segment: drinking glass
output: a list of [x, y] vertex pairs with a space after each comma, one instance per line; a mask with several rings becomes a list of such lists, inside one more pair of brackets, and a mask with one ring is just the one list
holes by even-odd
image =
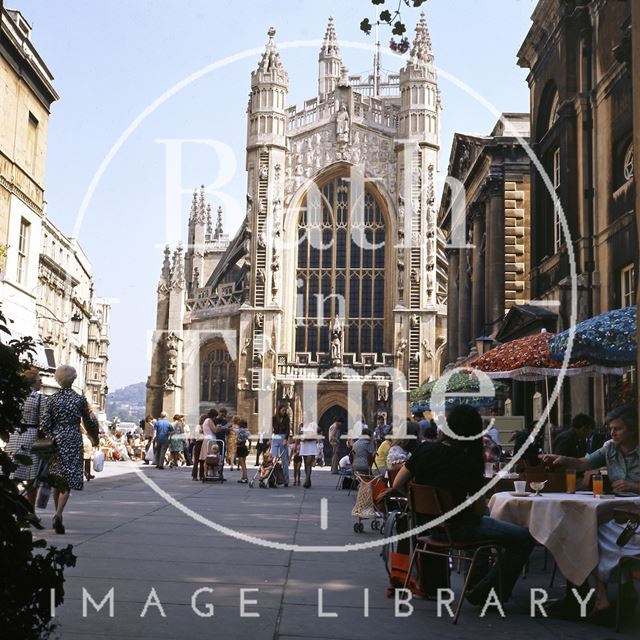
[[604, 491], [604, 482], [602, 474], [597, 474], [592, 476], [592, 484], [593, 496], [596, 497], [603, 495]]
[[566, 489], [567, 493], [574, 494], [576, 490], [576, 469], [568, 469], [566, 472]]
[[484, 476], [488, 478], [492, 478], [494, 475], [494, 464], [490, 462], [485, 462], [484, 472]]

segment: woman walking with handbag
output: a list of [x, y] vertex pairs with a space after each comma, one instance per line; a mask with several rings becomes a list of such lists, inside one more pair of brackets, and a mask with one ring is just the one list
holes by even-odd
[[47, 404], [42, 416], [42, 426], [44, 431], [53, 436], [55, 448], [50, 468], [51, 475], [60, 476], [67, 484], [67, 490], [52, 489], [56, 511], [52, 524], [57, 534], [65, 534], [62, 516], [71, 490], [82, 490], [84, 469], [82, 437], [80, 425], [82, 419], [88, 436], [94, 445], [98, 443], [99, 430], [96, 418], [90, 411], [86, 397], [75, 392], [71, 387], [77, 375], [76, 370], [69, 365], [61, 365], [56, 369], [55, 379], [62, 389], [49, 397]]
[[35, 485], [35, 481], [38, 471], [39, 461], [37, 455], [32, 452], [32, 446], [38, 435], [38, 430], [43, 412], [46, 407], [46, 398], [40, 392], [42, 384], [40, 371], [34, 367], [27, 370], [22, 374], [24, 379], [32, 388], [23, 405], [22, 412], [21, 427], [12, 433], [6, 448], [6, 452], [13, 455], [28, 456], [31, 460], [31, 464], [22, 464], [16, 461], [17, 467], [10, 477], [23, 480], [27, 487], [26, 496], [31, 505], [35, 507], [35, 503], [37, 490]]

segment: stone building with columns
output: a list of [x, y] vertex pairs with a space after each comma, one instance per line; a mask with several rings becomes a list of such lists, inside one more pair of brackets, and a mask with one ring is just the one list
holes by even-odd
[[520, 140], [529, 141], [529, 114], [504, 113], [489, 135], [454, 134], [447, 175], [455, 180], [454, 187], [449, 183], [443, 192], [439, 213], [439, 224], [447, 236], [448, 270], [447, 363], [458, 364], [476, 355], [476, 338], [496, 336], [506, 312], [514, 305], [525, 305], [530, 299], [529, 269], [530, 242], [530, 159]]
[[317, 419], [324, 430], [338, 416], [354, 421], [362, 414], [371, 423], [375, 411], [403, 413], [407, 391], [440, 372], [446, 329], [446, 264], [443, 238], [436, 221], [435, 180], [439, 165], [440, 131], [440, 95], [427, 23], [423, 15], [417, 25], [409, 60], [399, 72], [386, 76], [350, 76], [344, 64], [333, 22], [330, 18], [319, 55], [317, 93], [300, 108], [288, 105], [289, 78], [275, 42], [275, 30], [270, 28], [264, 53], [250, 80], [246, 153], [246, 217], [232, 240], [223, 235], [221, 220], [214, 231], [204, 193], [193, 197], [186, 249], [167, 250], [158, 290], [158, 314], [147, 400], [148, 412], [184, 413], [193, 424], [199, 413], [212, 406], [223, 406], [247, 418], [253, 429], [267, 428], [275, 403], [289, 401], [297, 424], [302, 418], [302, 397], [317, 397]]
[[[633, 141], [634, 131], [632, 100], [631, 23], [631, 3], [612, 0], [577, 0], [571, 3], [558, 0], [539, 0], [532, 15], [532, 24], [518, 53], [518, 65], [530, 70], [527, 78], [531, 99], [531, 144], [547, 173], [548, 181], [538, 171], [532, 172], [531, 247], [531, 296], [557, 313], [556, 331], [567, 329], [571, 319], [571, 261], [575, 259], [577, 322], [617, 307], [633, 305], [637, 297], [638, 247]], [[566, 424], [572, 414], [583, 411], [601, 420], [613, 399], [606, 377], [587, 378], [579, 376], [564, 382], [560, 400], [552, 415], [557, 424]], [[566, 236], [562, 227], [560, 210], [552, 197], [553, 192], [561, 203], [570, 235]]]

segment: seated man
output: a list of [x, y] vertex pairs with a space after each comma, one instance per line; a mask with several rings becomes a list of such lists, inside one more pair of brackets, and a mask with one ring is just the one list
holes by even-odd
[[[551, 454], [541, 455], [542, 461], [580, 471], [588, 471], [606, 466], [607, 474], [614, 492], [640, 494], [640, 467], [638, 443], [637, 417], [635, 410], [631, 405], [616, 408], [608, 414], [607, 419], [611, 437], [599, 450], [580, 458]], [[611, 614], [611, 609], [608, 597], [607, 584], [620, 559], [624, 556], [640, 554], [640, 535], [636, 533], [625, 546], [619, 547], [616, 542], [625, 525], [611, 521], [601, 525], [598, 531], [599, 563], [595, 571], [596, 581], [596, 599], [591, 617], [595, 620], [606, 621]], [[630, 582], [621, 597], [630, 601], [635, 601], [635, 592]]]
[[[446, 489], [452, 494], [455, 505], [463, 504], [468, 496], [475, 494], [484, 486], [484, 469], [482, 433], [483, 429], [482, 418], [476, 409], [468, 405], [458, 405], [452, 409], [447, 418], [450, 431], [462, 437], [478, 436], [471, 440], [460, 440], [445, 434], [440, 441], [422, 443], [416, 448], [411, 457], [400, 470], [394, 481], [393, 488], [405, 492], [410, 481]], [[493, 540], [505, 549], [501, 564], [503, 593], [497, 593], [498, 581], [497, 571], [494, 566], [465, 595], [471, 604], [484, 604], [493, 587], [502, 602], [509, 598], [516, 582], [535, 544], [529, 532], [524, 528], [486, 516], [486, 500], [483, 496], [447, 521], [453, 538], [474, 541]]]
[[585, 456], [587, 452], [587, 440], [590, 436], [593, 430], [594, 422], [592, 418], [585, 414], [577, 414], [572, 420], [571, 427], [562, 431], [556, 438], [553, 443], [553, 451], [560, 455], [577, 458], [581, 458]]

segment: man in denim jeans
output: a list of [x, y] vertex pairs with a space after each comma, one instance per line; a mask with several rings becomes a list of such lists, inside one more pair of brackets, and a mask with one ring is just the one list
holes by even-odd
[[164, 461], [169, 442], [170, 435], [174, 430], [172, 424], [167, 419], [167, 412], [161, 412], [159, 421], [158, 419], [154, 425], [155, 443], [155, 464], [158, 469], [164, 469]]
[[[475, 408], [468, 405], [458, 405], [452, 409], [447, 418], [450, 431], [455, 435], [465, 437], [478, 436], [471, 440], [461, 440], [445, 434], [443, 440], [438, 442], [424, 442], [416, 448], [411, 457], [400, 470], [394, 482], [393, 489], [405, 492], [410, 481], [417, 483], [446, 489], [451, 495], [456, 506], [464, 502], [468, 496], [476, 494], [484, 485], [484, 464], [482, 438], [483, 425], [481, 417]], [[504, 553], [500, 564], [502, 575], [502, 592], [498, 593], [498, 577], [495, 565], [481, 576], [475, 570], [470, 580], [471, 587], [464, 596], [473, 604], [484, 604], [492, 588], [496, 588], [496, 593], [502, 602], [508, 600], [515, 584], [534, 546], [535, 542], [526, 528], [486, 516], [486, 499], [482, 497], [449, 519], [446, 523], [453, 538], [475, 542], [492, 541], [503, 547]], [[435, 528], [431, 534], [436, 538], [441, 531]]]
[[284, 480], [284, 486], [287, 487], [289, 483], [289, 466], [288, 443], [291, 433], [291, 429], [287, 403], [280, 405], [276, 414], [272, 419], [272, 438], [271, 453], [274, 457], [278, 456], [281, 460]]

